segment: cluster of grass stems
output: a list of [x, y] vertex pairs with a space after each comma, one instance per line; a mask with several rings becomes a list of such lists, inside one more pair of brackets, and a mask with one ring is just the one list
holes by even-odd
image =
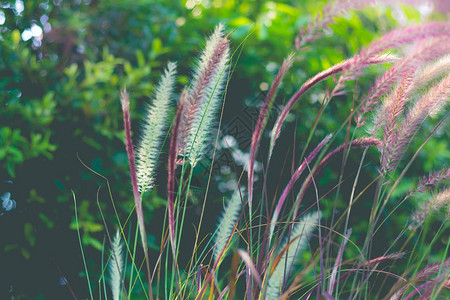
[[[282, 63], [263, 103], [252, 136], [248, 162], [238, 179], [233, 193], [227, 199], [216, 229], [205, 237], [200, 235], [211, 177], [204, 197], [200, 219], [195, 221], [196, 234], [193, 249], [185, 249], [182, 242], [183, 228], [188, 225], [185, 215], [195, 168], [208, 151], [214, 157], [220, 135], [221, 113], [226, 100], [226, 90], [244, 42], [232, 53], [225, 28], [219, 24], [208, 41], [196, 64], [190, 84], [177, 94], [175, 85], [176, 63], [169, 62], [150, 103], [140, 139], [135, 148], [131, 139], [130, 98], [126, 90], [121, 93], [126, 145], [138, 226], [134, 226], [117, 218], [118, 231], [114, 234], [107, 231], [110, 252], [104, 252], [106, 262], [98, 286], [98, 298], [89, 286], [91, 298], [136, 299], [138, 294], [148, 299], [308, 299], [312, 297], [319, 299], [390, 299], [437, 298], [449, 291], [450, 280], [449, 238], [441, 261], [426, 265], [433, 245], [448, 231], [450, 193], [447, 186], [450, 170], [446, 167], [426, 175], [401, 198], [392, 196], [420, 151], [436, 132], [445, 126], [448, 116], [445, 110], [450, 93], [450, 23], [442, 22], [427, 23], [394, 30], [385, 34], [357, 54], [307, 80], [286, 103], [271, 128], [266, 128], [282, 80], [295, 65], [296, 55], [306, 43], [311, 43], [337, 12], [330, 8], [323, 17], [298, 34], [294, 51]], [[294, 105], [303, 99], [306, 92], [328, 78], [334, 78], [334, 85], [327, 91], [299, 159], [292, 162], [293, 168], [289, 179], [278, 192], [268, 188], [267, 173], [280, 171], [271, 162], [274, 153], [283, 152], [284, 145], [276, 145], [286, 119]], [[313, 144], [324, 110], [332, 100], [343, 94], [349, 82], [357, 80], [367, 66], [385, 64], [387, 71], [373, 82], [372, 88], [353, 101], [348, 117], [334, 132], [322, 137], [317, 145]], [[158, 161], [166, 162], [167, 178], [167, 206], [159, 254], [149, 253], [146, 229], [152, 221], [144, 219], [142, 201], [153, 201], [145, 196], [154, 187], [155, 169]], [[374, 257], [372, 253], [374, 237], [396, 211], [408, 201], [421, 194], [430, 195], [428, 201], [407, 220], [394, 241], [382, 247], [385, 254]], [[352, 188], [344, 211], [333, 210], [332, 218], [325, 221], [322, 212], [323, 202], [342, 195], [341, 184], [347, 179], [344, 169], [351, 151], [361, 154], [360, 164], [352, 168]], [[363, 244], [355, 244], [350, 226], [353, 206], [362, 201], [370, 202], [371, 209]], [[329, 161], [335, 158], [342, 159], [342, 171], [332, 190], [322, 191], [317, 179]], [[360, 187], [360, 176], [364, 168], [375, 163], [366, 159], [368, 151], [379, 152], [378, 173], [367, 186]], [[444, 212], [443, 221], [428, 245], [424, 242], [428, 232], [427, 219], [435, 211]], [[431, 115], [436, 119], [419, 148], [408, 151], [422, 125]], [[257, 159], [264, 162], [261, 182], [255, 185], [255, 164]], [[265, 132], [271, 136], [268, 152], [258, 151]], [[187, 265], [179, 265], [180, 252], [191, 258]], [[309, 192], [316, 197], [310, 206], [302, 205]], [[406, 49], [401, 55], [389, 54], [392, 49]], [[345, 252], [350, 247], [358, 253], [350, 257]], [[336, 137], [345, 134], [345, 141], [338, 145]], [[168, 154], [162, 152], [163, 144], [168, 145]], [[427, 192], [438, 189], [438, 193], [432, 196]], [[372, 285], [375, 276], [378, 284]]]

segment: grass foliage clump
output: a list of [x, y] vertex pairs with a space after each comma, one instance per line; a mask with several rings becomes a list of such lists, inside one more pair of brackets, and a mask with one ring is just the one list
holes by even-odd
[[[450, 95], [449, 59], [450, 47], [450, 22], [433, 22], [395, 29], [386, 33], [353, 56], [315, 75], [301, 84], [278, 113], [274, 122], [268, 120], [283, 79], [295, 66], [305, 46], [314, 41], [337, 14], [351, 8], [352, 1], [336, 1], [348, 5], [327, 7], [320, 18], [299, 33], [292, 53], [282, 62], [261, 106], [252, 136], [248, 157], [241, 173], [236, 170], [234, 192], [221, 198], [226, 200], [216, 228], [204, 228], [203, 221], [217, 219], [205, 212], [211, 178], [210, 172], [200, 218], [194, 221], [193, 248], [186, 249], [183, 238], [191, 221], [187, 221], [187, 206], [191, 199], [195, 171], [201, 160], [208, 160], [215, 155], [220, 135], [219, 113], [240, 47], [232, 53], [226, 28], [219, 24], [208, 40], [194, 68], [192, 80], [177, 94], [174, 62], [169, 64], [156, 91], [152, 105], [148, 106], [141, 137], [136, 149], [136, 166], [129, 119], [129, 94], [122, 94], [127, 151], [138, 223], [133, 234], [123, 238], [127, 251], [128, 264], [123, 268], [119, 231], [112, 242], [112, 253], [109, 265], [113, 298], [134, 298], [133, 291], [140, 289], [146, 298], [186, 299], [407, 299], [422, 297], [437, 298], [448, 293], [450, 268], [448, 253], [450, 242], [444, 234], [449, 227], [449, 169], [445, 166], [425, 177], [407, 192], [401, 184], [421, 150], [436, 133], [444, 130], [448, 116], [447, 106]], [[298, 122], [302, 122], [302, 100], [310, 89], [324, 89], [323, 80], [330, 84], [306, 139], [288, 146], [294, 149], [292, 161], [279, 165], [279, 157], [287, 157], [285, 144], [281, 142], [287, 118], [296, 106], [300, 107]], [[167, 207], [161, 234], [159, 253], [148, 250], [146, 229], [155, 226], [145, 219], [143, 201], [152, 201], [144, 194], [153, 186], [155, 176], [167, 177]], [[319, 129], [332, 101], [342, 101], [344, 94], [358, 86], [357, 80], [367, 68], [381, 64], [386, 71], [373, 82], [372, 88], [355, 94], [346, 119], [330, 133]], [[401, 224], [390, 224], [390, 216], [411, 205], [411, 200], [425, 198], [425, 204]], [[328, 183], [320, 181], [325, 172], [335, 165], [339, 164], [337, 180], [327, 177]], [[384, 244], [379, 235], [381, 231], [394, 236], [390, 244]], [[140, 261], [136, 249], [139, 234], [145, 254]], [[447, 239], [446, 249], [433, 249], [439, 239]], [[154, 174], [157, 161], [165, 162], [160, 174]], [[262, 173], [255, 174], [255, 163], [263, 162]], [[176, 109], [172, 114], [171, 102], [178, 97]], [[364, 219], [364, 230], [354, 221]], [[146, 265], [147, 275], [139, 271], [141, 265]], [[438, 252], [433, 261], [427, 260], [434, 251]], [[168, 147], [168, 155], [161, 155], [163, 147]], [[294, 151], [300, 144], [301, 155]], [[359, 156], [357, 164], [351, 159]]]

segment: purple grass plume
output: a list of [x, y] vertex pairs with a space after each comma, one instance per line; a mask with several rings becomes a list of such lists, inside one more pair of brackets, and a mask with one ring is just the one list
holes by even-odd
[[429, 215], [434, 212], [444, 209], [446, 211], [444, 212], [445, 216], [444, 217], [446, 221], [450, 220], [450, 188], [447, 188], [431, 198], [431, 200], [422, 205], [422, 207], [415, 212], [411, 217], [410, 224], [408, 228], [411, 230], [416, 229], [423, 225], [423, 224]]
[[438, 171], [433, 171], [429, 173], [429, 175], [422, 178], [415, 189], [410, 189], [407, 195], [408, 198], [414, 196], [416, 196], [425, 192], [429, 190], [442, 182], [443, 182], [450, 179], [450, 168], [444, 168]]
[[377, 64], [386, 62], [386, 59], [379, 59], [380, 55], [391, 48], [397, 48], [403, 45], [413, 43], [427, 39], [434, 38], [450, 38], [450, 23], [446, 22], [432, 22], [427, 24], [412, 26], [405, 28], [393, 30], [385, 35], [355, 56], [336, 65], [327, 70], [320, 73], [306, 82], [302, 86], [291, 98], [279, 116], [272, 131], [269, 153], [269, 159], [272, 153], [275, 143], [281, 131], [282, 125], [291, 109], [304, 93], [319, 82], [324, 80], [335, 74], [343, 72], [329, 96], [329, 98], [340, 94], [345, 85], [345, 82], [355, 79], [359, 73], [360, 69], [371, 64]]
[[[390, 92], [390, 88], [396, 83], [415, 72], [420, 66], [446, 54], [450, 51], [450, 43], [448, 38], [433, 38], [425, 41], [421, 41], [414, 44], [414, 49], [405, 57], [401, 59], [392, 67], [380, 77], [376, 81], [373, 86], [369, 91], [366, 98], [363, 100], [361, 108], [357, 112], [356, 122], [358, 127], [362, 126], [367, 118], [367, 113], [373, 110], [377, 104], [380, 97]], [[425, 78], [420, 78], [414, 77], [409, 87], [410, 88], [404, 92], [408, 95], [415, 89], [428, 82], [437, 74], [442, 71], [435, 67], [425, 71]], [[383, 104], [379, 106], [373, 128], [370, 129], [370, 134], [375, 132], [384, 125], [384, 111], [388, 110], [387, 106], [391, 105], [391, 97], [387, 97]]]
[[[417, 274], [414, 278], [414, 281], [419, 282], [425, 282], [418, 286], [420, 287], [415, 287], [412, 292], [405, 297], [405, 293], [410, 284], [405, 285], [397, 291], [391, 296], [390, 300], [406, 299], [410, 299], [419, 292], [428, 291], [427, 287], [434, 287], [438, 281], [440, 283], [444, 281], [444, 285], [447, 285], [449, 270], [450, 272], [450, 257], [444, 261], [432, 264], [427, 266], [419, 272]], [[439, 276], [435, 279], [431, 279], [431, 277], [436, 274]], [[430, 299], [425, 297], [419, 299]]]
[[[300, 28], [295, 40], [295, 49], [300, 52], [306, 44], [310, 43], [323, 35], [323, 30], [329, 28], [330, 24], [334, 23], [334, 19], [351, 10], [359, 10], [371, 4], [378, 2], [386, 3], [387, 4], [402, 3], [414, 5], [423, 4], [423, 0], [348, 0], [335, 0], [321, 9], [321, 14], [316, 16], [313, 22], [310, 22], [306, 28]], [[445, 11], [444, 6], [438, 6], [443, 11]], [[442, 0], [435, 0], [438, 4]]]
[[191, 84], [187, 91], [186, 102], [180, 127], [180, 132], [177, 143], [179, 148], [178, 152], [188, 160], [191, 166], [195, 166], [202, 157], [207, 149], [208, 137], [216, 112], [220, 105], [223, 91], [227, 77], [227, 69], [230, 57], [229, 48], [229, 41], [224, 35], [224, 26], [220, 24], [216, 28], [214, 32], [207, 42], [205, 49], [202, 53], [195, 69], [193, 79]]
[[[347, 69], [354, 64], [353, 60], [354, 58], [345, 60], [340, 63], [333, 66], [326, 70], [319, 73], [310, 79], [305, 82], [300, 88], [288, 101], [288, 102], [278, 117], [275, 123], [271, 133], [271, 138], [269, 152], [269, 160], [272, 155], [276, 142], [281, 132], [282, 126], [288, 114], [295, 104], [306, 92], [320, 82], [323, 81], [332, 76], [338, 74]], [[388, 55], [380, 55], [369, 59], [365, 62], [365, 66], [375, 64], [380, 64], [396, 60], [396, 58], [392, 56]]]
[[123, 114], [125, 137], [125, 143], [129, 166], [130, 176], [131, 180], [136, 212], [138, 220], [138, 224], [139, 230], [141, 237], [142, 244], [146, 257], [147, 271], [149, 290], [150, 299], [153, 299], [152, 292], [152, 282], [150, 274], [149, 258], [148, 254], [147, 239], [144, 220], [143, 212], [139, 190], [137, 179], [135, 163], [135, 157], [133, 145], [131, 135], [130, 104], [129, 94], [125, 90], [121, 90], [121, 103]]
[[388, 172], [394, 169], [398, 164], [411, 140], [411, 138], [416, 132], [425, 119], [430, 115], [438, 114], [440, 110], [444, 107], [449, 100], [450, 90], [450, 74], [437, 84], [430, 88], [428, 92], [412, 106], [399, 126], [395, 135], [388, 144], [385, 145], [386, 153], [383, 153], [381, 168], [383, 172]]

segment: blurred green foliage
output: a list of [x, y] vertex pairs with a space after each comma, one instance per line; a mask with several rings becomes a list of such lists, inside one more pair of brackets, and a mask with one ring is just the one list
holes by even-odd
[[[20, 1], [9, 0], [0, 2], [0, 16], [4, 16], [4, 23], [0, 25], [0, 180], [13, 180], [13, 185], [3, 188], [11, 190], [18, 207], [11, 215], [0, 219], [1, 251], [9, 255], [2, 255], [2, 269], [17, 268], [23, 260], [46, 260], [54, 251], [59, 265], [79, 254], [75, 232], [67, 229], [75, 229], [71, 189], [75, 190], [79, 204], [80, 225], [84, 244], [99, 250], [102, 246], [104, 228], [97, 204], [97, 186], [103, 186], [98, 195], [100, 206], [105, 212], [108, 225], [115, 223], [110, 197], [118, 204], [120, 217], [125, 218], [133, 209], [127, 170], [127, 159], [124, 151], [121, 112], [118, 98], [119, 90], [125, 87], [132, 93], [132, 120], [139, 120], [162, 69], [170, 59], [179, 63], [180, 83], [186, 83], [193, 60], [203, 45], [204, 38], [220, 21], [230, 30], [233, 49], [238, 49], [234, 57], [236, 68], [231, 79], [224, 119], [229, 122], [235, 110], [240, 109], [245, 101], [257, 107], [283, 60], [293, 49], [294, 39], [299, 29], [312, 21], [326, 1], [211, 0], [207, 1], [122, 0]], [[382, 33], [398, 25], [391, 8], [377, 7], [347, 14], [336, 22], [326, 34], [297, 55], [297, 60], [278, 97], [277, 105], [282, 105], [308, 77], [354, 54]], [[307, 137], [325, 91], [332, 82], [326, 82], [313, 89], [296, 107], [290, 120], [294, 122], [298, 111], [297, 135], [300, 150]], [[331, 101], [317, 133], [317, 139], [336, 128], [348, 115], [351, 103], [345, 95]], [[434, 162], [448, 160], [447, 142], [434, 141], [421, 159], [425, 168], [419, 174], [439, 166]], [[163, 190], [147, 196], [145, 203], [146, 220], [150, 225], [154, 210], [165, 205]], [[40, 293], [43, 279], [34, 281], [40, 271], [31, 271], [22, 281], [35, 283], [28, 286], [24, 297], [34, 297]], [[363, 97], [376, 73], [380, 74], [381, 68], [373, 67], [357, 84], [357, 97]], [[410, 20], [419, 20], [420, 16], [414, 9], [404, 6], [394, 13], [407, 15]], [[103, 179], [84, 167], [82, 163], [106, 177], [114, 187], [110, 196]], [[22, 274], [11, 272], [10, 281], [15, 283]], [[326, 176], [330, 180], [337, 176], [338, 168]], [[140, 133], [137, 121], [133, 126], [135, 137]], [[49, 246], [56, 248], [50, 253], [44, 254]], [[75, 283], [75, 287], [84, 292], [85, 287]], [[75, 273], [82, 269], [78, 259]], [[288, 145], [292, 136], [287, 133]], [[353, 92], [351, 84], [347, 92]], [[93, 262], [99, 256], [92, 255]]]

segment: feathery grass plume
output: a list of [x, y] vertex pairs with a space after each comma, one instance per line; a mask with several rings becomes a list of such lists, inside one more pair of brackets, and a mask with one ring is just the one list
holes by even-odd
[[[412, 92], [418, 88], [438, 78], [450, 70], [450, 55], [449, 53], [436, 61], [427, 65], [420, 70], [415, 76], [414, 81], [412, 85], [413, 89], [410, 91]], [[448, 53], [450, 52], [450, 46], [447, 52]]]
[[139, 144], [136, 150], [136, 167], [139, 190], [141, 194], [152, 187], [153, 181], [154, 171], [161, 148], [162, 137], [165, 135], [164, 131], [167, 126], [168, 116], [170, 107], [171, 97], [174, 88], [176, 69], [176, 63], [169, 62], [156, 90], [155, 96], [152, 104], [147, 106], [146, 111], [146, 116], [143, 127], [142, 134]]
[[390, 104], [387, 108], [386, 112], [384, 116], [384, 121], [385, 125], [383, 139], [383, 145], [384, 147], [381, 156], [381, 161], [383, 166], [386, 162], [384, 161], [387, 160], [391, 151], [390, 147], [394, 144], [395, 132], [396, 126], [398, 122], [399, 116], [403, 113], [405, 105], [408, 100], [407, 92], [411, 85], [412, 81], [412, 73], [405, 75], [405, 76], [397, 87], [391, 95], [390, 97], [391, 99]]
[[261, 138], [262, 133], [266, 125], [270, 111], [272, 107], [277, 92], [282, 80], [292, 65], [293, 61], [293, 54], [290, 54], [283, 62], [281, 67], [274, 81], [260, 110], [260, 112], [255, 129], [252, 136], [249, 165], [248, 166], [248, 200], [250, 213], [252, 208], [253, 185], [254, 167], [256, 156], [257, 150], [259, 146], [259, 142]]
[[288, 277], [297, 254], [305, 249], [307, 245], [309, 236], [310, 236], [318, 223], [318, 213], [314, 212], [303, 217], [301, 221], [293, 225], [291, 235], [290, 233], [290, 238], [286, 238], [281, 247], [281, 251], [277, 255], [281, 255], [281, 259], [277, 259], [276, 264], [272, 269], [272, 273], [269, 278], [266, 293], [266, 299], [275, 299], [279, 296], [284, 284]]
[[[450, 257], [447, 260], [429, 265], [423, 269], [415, 276], [414, 280], [418, 282], [424, 281], [429, 278], [434, 274], [440, 273], [446, 275], [450, 270]], [[405, 285], [391, 296], [390, 300], [394, 300], [403, 299], [405, 292], [410, 285]], [[407, 296], [408, 300], [419, 290], [415, 287], [412, 293]], [[432, 281], [432, 280], [426, 281], [426, 283]], [[424, 285], [419, 291], [425, 287]]]
[[217, 226], [218, 232], [215, 239], [214, 260], [217, 261], [221, 257], [225, 257], [229, 243], [230, 238], [232, 234], [240, 213], [242, 205], [242, 199], [244, 198], [245, 188], [235, 190], [231, 198], [224, 209], [222, 216]]
[[[295, 46], [296, 50], [300, 50], [305, 45], [322, 36], [322, 30], [326, 29], [329, 25], [333, 23], [335, 18], [344, 13], [351, 10], [357, 10], [362, 9], [369, 4], [373, 4], [377, 1], [373, 0], [337, 0], [323, 7], [321, 11], [321, 15], [317, 15], [313, 22], [309, 23], [306, 29], [300, 28], [295, 40]], [[396, 2], [404, 3], [413, 5], [416, 4], [422, 4], [423, 0], [377, 0], [379, 2], [383, 2], [387, 4], [392, 4]]]
[[423, 269], [418, 273], [417, 274], [415, 278], [417, 280], [428, 278], [432, 275], [438, 273], [440, 270], [443, 271], [450, 268], [450, 258], [447, 258], [443, 263], [439, 262], [429, 265]]
[[112, 300], [118, 300], [120, 295], [120, 289], [122, 272], [124, 263], [122, 249], [123, 245], [121, 242], [119, 229], [118, 229], [114, 238], [112, 242], [111, 253], [111, 258], [109, 262], [109, 272], [110, 278], [109, 282], [112, 293]]
[[319, 82], [337, 73], [343, 72], [329, 97], [330, 98], [339, 94], [343, 87], [345, 82], [354, 79], [361, 68], [371, 64], [382, 63], [377, 57], [389, 48], [398, 47], [404, 44], [408, 44], [435, 37], [450, 37], [450, 22], [431, 22], [431, 23], [393, 30], [385, 35], [355, 56], [336, 65], [327, 70], [320, 73], [306, 82], [291, 98], [277, 119], [271, 134], [271, 141], [269, 151], [269, 159], [272, 154], [275, 143], [281, 131], [282, 126], [289, 112], [295, 104], [305, 92]]
[[316, 175], [329, 161], [330, 159], [344, 149], [346, 146], [351, 148], [351, 149], [364, 147], [373, 146], [377, 146], [377, 147], [381, 144], [380, 140], [373, 138], [367, 137], [363, 137], [365, 138], [361, 138], [353, 140], [350, 144], [351, 145], [342, 144], [335, 149], [324, 157], [319, 164], [314, 174]]
[[406, 197], [408, 198], [425, 192], [442, 182], [450, 179], [450, 168], [443, 168], [442, 170], [430, 172], [429, 175], [422, 178], [415, 189], [410, 189]]
[[345, 82], [355, 79], [360, 71], [374, 55], [378, 55], [390, 48], [399, 47], [402, 45], [417, 42], [431, 38], [449, 38], [450, 23], [443, 23], [436, 22], [423, 25], [394, 30], [383, 36], [376, 42], [372, 44], [357, 55], [352, 58], [352, 64], [347, 65], [329, 96], [330, 99], [335, 96], [340, 94], [345, 85]]
[[396, 167], [397, 164], [404, 152], [410, 141], [410, 137], [417, 131], [420, 125], [426, 118], [429, 115], [437, 114], [444, 106], [449, 99], [450, 89], [450, 74], [437, 84], [430, 88], [430, 90], [419, 100], [415, 104], [409, 111], [407, 115], [400, 125], [395, 137], [392, 142], [392, 145], [388, 145], [388, 149], [392, 149], [387, 155], [385, 160], [382, 163], [381, 169], [385, 172], [391, 170]]
[[396, 123], [401, 114], [403, 113], [404, 107], [409, 98], [408, 97], [407, 93], [411, 86], [413, 78], [411, 73], [405, 75], [402, 80], [394, 91], [390, 107], [389, 107], [385, 116], [386, 117], [385, 132], [385, 136], [384, 141], [389, 140], [395, 128]]
[[178, 140], [179, 153], [187, 157], [191, 165], [195, 166], [205, 152], [207, 137], [216, 112], [220, 104], [221, 97], [227, 76], [226, 70], [230, 56], [229, 51], [229, 40], [223, 35], [224, 26], [219, 24], [210, 38], [207, 42], [205, 49], [202, 53], [196, 67], [191, 85], [188, 91], [183, 119], [180, 128], [181, 133]]
[[[422, 41], [415, 44], [413, 49], [406, 57], [402, 59], [375, 81], [367, 96], [363, 101], [361, 108], [357, 112], [356, 122], [358, 127], [362, 126], [366, 119], [365, 114], [373, 110], [378, 100], [383, 94], [387, 93], [392, 85], [408, 74], [412, 74], [421, 64], [429, 62], [449, 52], [450, 50], [450, 43], [447, 38], [433, 38], [426, 41]], [[383, 126], [384, 114], [382, 113], [378, 113], [374, 124], [377, 124], [369, 131], [372, 133], [376, 131]], [[423, 85], [421, 81], [414, 79], [406, 93], [409, 95], [413, 87]], [[389, 102], [388, 101], [383, 104], [387, 106]], [[383, 108], [382, 106], [378, 111]]]
[[387, 34], [383, 35], [380, 39], [373, 43], [368, 47], [364, 49], [352, 59], [353, 64], [347, 66], [346, 72], [350, 71], [352, 76], [358, 69], [366, 64], [369, 59], [391, 48], [395, 48], [405, 44], [411, 44], [425, 39], [436, 38], [448, 38], [450, 35], [450, 22], [431, 22], [431, 23], [407, 27], [393, 30]]
[[345, 82], [356, 78], [361, 68], [365, 66], [371, 58], [391, 48], [398, 47], [402, 45], [412, 43], [426, 39], [437, 37], [449, 37], [450, 35], [448, 31], [450, 28], [450, 23], [444, 23], [435, 22], [423, 25], [409, 27], [402, 29], [396, 29], [383, 36], [377, 41], [373, 43], [368, 47], [364, 49], [357, 55], [353, 57], [352, 64], [347, 65], [332, 91], [330, 94], [329, 98], [339, 94], [345, 86]]
[[292, 176], [289, 182], [283, 192], [278, 201], [275, 209], [270, 223], [269, 236], [269, 245], [271, 240], [275, 227], [277, 221], [283, 205], [286, 199], [293, 187], [295, 183], [306, 168], [325, 145], [328, 143], [332, 136], [332, 134], [327, 135], [305, 159], [300, 165]]
[[[353, 63], [354, 58], [343, 61], [317, 74], [305, 82], [295, 94], [291, 97], [286, 105], [278, 117], [271, 132], [271, 136], [269, 152], [269, 160], [272, 155], [275, 145], [276, 141], [280, 135], [282, 126], [288, 114], [295, 104], [301, 97], [305, 93], [314, 86], [320, 82], [324, 80], [349, 68]], [[393, 56], [389, 55], [379, 55], [367, 60], [364, 64], [364, 66], [375, 64], [380, 64], [390, 62], [397, 60], [397, 58]]]
[[442, 283], [445, 285], [445, 283], [449, 280], [447, 275], [443, 274], [437, 278], [429, 280], [422, 284], [417, 287], [404, 298], [406, 300], [414, 299], [416, 294], [420, 294], [420, 297], [418, 299], [422, 300], [435, 299], [432, 295], [436, 296], [440, 294], [440, 291], [444, 286], [440, 284]]
[[394, 260], [401, 259], [405, 254], [405, 252], [395, 252], [397, 253], [392, 253], [387, 255], [378, 257], [364, 263], [357, 267], [359, 268], [372, 266], [381, 262], [388, 260]]
[[[358, 116], [356, 120], [358, 127], [362, 126], [366, 118], [364, 115], [373, 109], [378, 97], [382, 94], [382, 90], [386, 88], [386, 84], [391, 80], [396, 80], [401, 77], [405, 78], [406, 74], [412, 74], [418, 67], [424, 63], [428, 63], [445, 54], [450, 51], [450, 41], [446, 38], [434, 38], [422, 43], [417, 43], [416, 49], [387, 72], [379, 79], [369, 93], [369, 97], [363, 104], [361, 108], [357, 113]], [[437, 78], [450, 67], [450, 59], [446, 64], [446, 61], [441, 59], [425, 68], [417, 72], [414, 76], [408, 88], [405, 92], [406, 100], [412, 97], [414, 91], [430, 82], [433, 78]], [[386, 116], [393, 106], [395, 97], [391, 97], [395, 94], [391, 93], [388, 97], [386, 97], [378, 107], [374, 115], [372, 125], [368, 130], [368, 134], [374, 134], [386, 124]]]
[[137, 215], [139, 231], [141, 236], [141, 240], [146, 259], [148, 282], [150, 299], [153, 300], [152, 289], [152, 282], [150, 274], [150, 269], [146, 233], [142, 205], [139, 191], [137, 179], [135, 163], [135, 157], [133, 145], [131, 135], [131, 131], [130, 108], [129, 110], [130, 102], [129, 95], [126, 90], [122, 90], [120, 99], [123, 113], [124, 128], [125, 134], [125, 143], [128, 160], [130, 176], [131, 181], [136, 213]]
[[309, 43], [322, 36], [322, 30], [326, 29], [329, 25], [333, 23], [335, 18], [349, 10], [354, 10], [362, 8], [374, 0], [338, 0], [329, 4], [322, 8], [321, 12], [321, 16], [317, 15], [314, 21], [308, 24], [307, 28], [300, 28], [299, 32], [295, 39], [295, 46], [296, 50], [300, 50], [300, 48]]
[[411, 219], [411, 223], [408, 228], [411, 230], [418, 228], [423, 225], [426, 219], [430, 214], [439, 210], [446, 207], [446, 217], [445, 215], [446, 220], [450, 220], [450, 188], [447, 188], [439, 193], [435, 196], [430, 201], [425, 204], [412, 215]]

